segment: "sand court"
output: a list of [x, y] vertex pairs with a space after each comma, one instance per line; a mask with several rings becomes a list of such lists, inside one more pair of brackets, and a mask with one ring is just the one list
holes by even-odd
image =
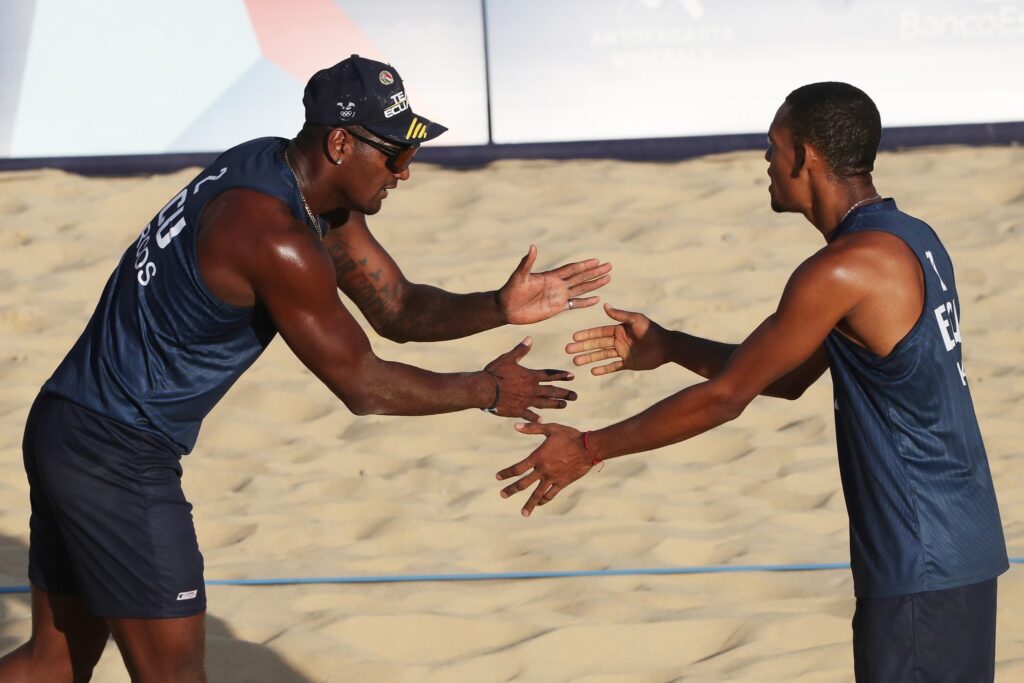
[[[424, 418], [354, 417], [276, 340], [208, 418], [194, 453], [184, 460], [184, 488], [192, 502], [208, 579], [593, 570], [626, 568], [848, 562], [847, 526], [835, 452], [831, 389], [827, 374], [797, 402], [758, 398], [736, 422], [682, 444], [605, 463], [525, 521], [517, 514], [524, 497], [502, 500], [493, 473], [527, 455], [540, 440], [514, 432], [512, 422], [473, 411]], [[855, 604], [848, 570], [814, 572], [602, 577], [510, 581], [210, 588], [208, 663], [212, 681], [583, 681], [589, 683], [687, 681], [852, 681], [849, 621]], [[614, 263], [613, 282], [598, 293], [616, 307], [643, 311], [664, 326], [736, 342], [773, 310], [789, 273], [824, 242], [802, 217], [770, 212], [763, 154], [745, 151], [674, 163], [503, 161], [469, 172], [418, 164], [369, 225], [410, 279], [462, 292], [491, 289], [501, 285], [532, 242], [539, 247], [538, 268], [594, 256]], [[193, 169], [162, 176], [119, 179], [85, 178], [49, 169], [0, 175], [0, 586], [25, 585], [29, 507], [19, 445], [31, 399], [78, 336], [119, 256], [160, 206], [196, 173]], [[966, 370], [992, 467], [1010, 556], [1024, 556], [1024, 454], [1020, 418], [1024, 389], [1024, 149], [945, 147], [879, 154], [874, 180], [881, 193], [934, 226], [956, 263]], [[445, 344], [394, 344], [368, 333], [378, 355], [440, 371], [477, 370], [528, 334], [536, 341], [524, 365], [571, 368], [563, 348], [577, 329], [609, 322], [598, 306], [524, 328], [505, 327]], [[564, 411], [544, 411], [545, 419], [593, 429], [621, 419], [697, 379], [678, 367], [594, 378], [583, 368], [572, 385], [581, 398]], [[1024, 678], [1024, 571], [1016, 563], [1000, 581], [997, 681]], [[29, 627], [27, 595], [1, 595], [0, 652], [22, 643]], [[93, 680], [116, 683], [129, 680], [111, 644]]]

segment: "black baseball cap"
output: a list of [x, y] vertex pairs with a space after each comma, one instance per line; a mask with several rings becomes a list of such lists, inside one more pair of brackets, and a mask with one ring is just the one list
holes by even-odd
[[306, 85], [303, 98], [306, 123], [334, 126], [359, 125], [385, 140], [402, 145], [417, 145], [440, 135], [448, 129], [413, 112], [406, 95], [401, 77], [391, 65], [354, 55], [313, 75]]

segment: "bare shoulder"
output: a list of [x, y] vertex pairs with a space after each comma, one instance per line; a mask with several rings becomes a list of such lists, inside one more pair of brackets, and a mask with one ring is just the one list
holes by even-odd
[[253, 190], [233, 188], [212, 199], [204, 209], [199, 222], [198, 252], [201, 271], [212, 291], [224, 301], [234, 305], [252, 305], [257, 292], [273, 281], [282, 285], [295, 274], [304, 278], [316, 273], [333, 280], [333, 268], [327, 253], [311, 229], [293, 216], [287, 206], [277, 198]]
[[292, 223], [298, 223], [285, 204], [277, 198], [254, 190], [243, 188], [232, 188], [211, 199], [200, 216], [200, 231], [232, 234], [236, 231], [244, 230], [245, 232], [287, 230]]
[[275, 197], [253, 190], [241, 188], [233, 188], [212, 199], [205, 208], [200, 219], [200, 237], [214, 248], [221, 246], [240, 256], [251, 257], [263, 254], [271, 254], [282, 249], [294, 252], [324, 252], [311, 228], [295, 218], [286, 205]]
[[839, 237], [820, 252], [831, 266], [851, 278], [870, 278], [869, 283], [877, 287], [892, 284], [892, 280], [901, 280], [905, 278], [916, 279], [920, 273], [920, 264], [910, 247], [897, 236], [881, 231], [866, 230]]
[[902, 240], [883, 232], [865, 232], [841, 237], [830, 243], [805, 260], [794, 272], [786, 286], [784, 301], [798, 301], [808, 299], [827, 301], [848, 313], [866, 300], [884, 293], [895, 287], [905, 287], [920, 270], [913, 268], [915, 257]]
[[886, 356], [911, 328], [920, 316], [924, 300], [923, 273], [919, 261], [908, 245], [896, 236], [880, 231], [863, 231], [839, 238], [819, 252], [836, 280], [852, 295], [852, 306], [838, 326], [839, 330], [856, 342], [882, 357]]

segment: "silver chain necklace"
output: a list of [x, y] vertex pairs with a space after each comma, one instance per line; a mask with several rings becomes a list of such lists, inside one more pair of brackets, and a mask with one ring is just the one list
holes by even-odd
[[880, 194], [875, 195], [861, 200], [853, 204], [846, 212], [842, 218], [839, 222], [841, 225], [849, 215], [856, 209], [868, 202], [877, 199], [881, 199]]
[[283, 155], [287, 166], [292, 175], [295, 180], [302, 204], [321, 241], [324, 239], [324, 233], [322, 229], [319, 217], [313, 214], [301, 188], [301, 185], [296, 173], [289, 160], [287, 149], [286, 148]]

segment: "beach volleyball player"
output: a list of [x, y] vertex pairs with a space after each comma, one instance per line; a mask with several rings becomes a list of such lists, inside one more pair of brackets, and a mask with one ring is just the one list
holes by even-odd
[[577, 365], [610, 361], [591, 370], [598, 375], [625, 370], [649, 370], [673, 361], [708, 379], [684, 390], [619, 423], [586, 433], [558, 424], [516, 425], [521, 431], [547, 438], [528, 458], [498, 473], [499, 479], [518, 478], [501, 491], [506, 497], [537, 483], [523, 509], [524, 515], [549, 501], [598, 462], [679, 442], [736, 418], [757, 395], [796, 399], [827, 370], [831, 371], [841, 479], [849, 514], [852, 569], [857, 602], [852, 628], [857, 681], [993, 681], [997, 577], [1009, 566], [992, 479], [963, 364], [959, 298], [950, 257], [932, 229], [877, 193], [871, 175], [881, 132], [879, 113], [867, 94], [844, 83], [816, 83], [794, 90], [781, 105], [770, 128], [766, 155], [773, 211], [801, 213], [823, 235], [826, 245], [795, 269], [776, 310], [739, 345], [716, 342], [665, 329], [641, 314], [605, 308], [619, 324], [577, 331], [567, 349]]
[[529, 350], [529, 338], [476, 372], [440, 374], [378, 358], [338, 295], [339, 288], [352, 299], [379, 333], [398, 342], [455, 339], [507, 323], [531, 323], [598, 300], [588, 294], [608, 282], [610, 266], [591, 259], [546, 272], [531, 272], [537, 253], [533, 246], [500, 290], [460, 295], [408, 281], [368, 229], [364, 216], [378, 212], [389, 192], [410, 175], [409, 165], [420, 144], [446, 130], [411, 109], [400, 76], [390, 65], [354, 56], [314, 75], [304, 91], [305, 124], [295, 140], [263, 137], [226, 151], [167, 203], [122, 256], [84, 333], [43, 388], [30, 413], [23, 443], [32, 504], [29, 574], [32, 585], [32, 632], [30, 641], [0, 660], [0, 681], [87, 681], [111, 633], [135, 682], [203, 681], [205, 595], [202, 558], [180, 482], [180, 457], [193, 449], [202, 419], [278, 332], [302, 362], [356, 414], [425, 415], [480, 407], [502, 416], [537, 419], [535, 408], [562, 408], [575, 393], [547, 382], [572, 379], [567, 371], [523, 369], [518, 363]]

